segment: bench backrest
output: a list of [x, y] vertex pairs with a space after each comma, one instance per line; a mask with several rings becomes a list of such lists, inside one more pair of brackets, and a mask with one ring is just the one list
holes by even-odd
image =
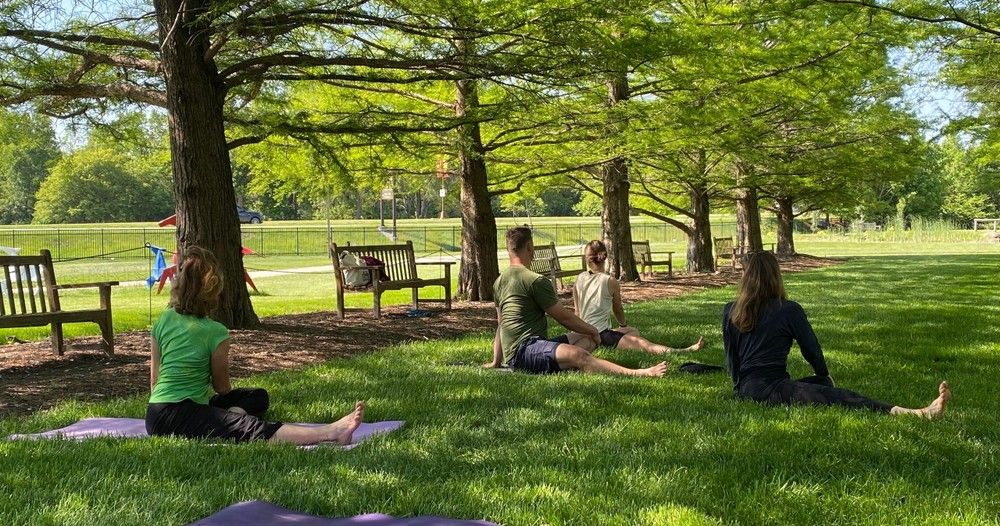
[[632, 241], [633, 254], [637, 261], [651, 260], [651, 251], [650, 242], [648, 241]]
[[51, 312], [60, 310], [58, 294], [54, 287], [55, 281], [51, 255], [48, 250], [42, 250], [39, 256], [12, 256], [0, 255], [0, 317]]
[[725, 237], [721, 238], [713, 238], [716, 256], [720, 258], [729, 258], [733, 257], [734, 251], [734, 243], [732, 237]]
[[357, 256], [370, 256], [382, 261], [385, 265], [384, 270], [388, 276], [390, 281], [407, 281], [417, 279], [417, 274], [415, 258], [412, 242], [408, 240], [405, 244], [387, 245], [375, 245], [339, 246], [333, 243], [330, 248], [333, 259], [333, 263], [338, 279], [342, 279], [342, 269], [340, 265], [340, 255], [346, 251]]
[[546, 245], [536, 245], [534, 248], [534, 257], [529, 269], [536, 273], [545, 275], [555, 271], [561, 271], [558, 255], [554, 243]]

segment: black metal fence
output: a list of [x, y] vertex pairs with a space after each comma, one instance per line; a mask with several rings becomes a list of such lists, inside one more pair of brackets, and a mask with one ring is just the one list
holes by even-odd
[[[120, 259], [145, 258], [151, 254], [145, 248], [146, 243], [172, 250], [175, 244], [175, 232], [172, 228], [110, 228], [0, 229], [0, 246], [19, 248], [21, 254], [36, 254], [42, 249], [51, 250], [54, 259], [61, 261], [86, 258]], [[321, 226], [285, 227], [271, 227], [244, 226], [242, 230], [243, 245], [261, 255], [280, 256], [324, 256], [327, 252], [327, 229]], [[424, 253], [442, 252], [452, 254], [460, 252], [462, 228], [458, 225], [440, 226], [400, 225], [396, 233], [397, 242], [411, 241], [417, 251]], [[536, 243], [554, 242], [557, 246], [580, 245], [601, 236], [601, 226], [597, 223], [538, 224], [534, 229]], [[391, 232], [369, 227], [350, 227], [338, 226], [331, 229], [332, 240], [338, 244], [392, 244]], [[634, 222], [632, 238], [658, 244], [683, 244], [687, 240], [683, 232], [665, 223]], [[720, 223], [713, 225], [713, 235], [718, 237], [735, 235], [735, 223]], [[506, 227], [498, 228], [498, 239], [502, 241]]]

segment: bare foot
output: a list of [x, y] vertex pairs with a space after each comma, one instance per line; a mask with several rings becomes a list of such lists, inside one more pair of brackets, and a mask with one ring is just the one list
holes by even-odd
[[666, 362], [660, 362], [660, 363], [651, 367], [644, 369], [637, 370], [637, 376], [662, 377], [666, 374], [667, 370], [667, 366]]
[[942, 416], [946, 407], [952, 396], [950, 389], [947, 382], [943, 381], [939, 386], [939, 396], [928, 406], [920, 410], [920, 414], [926, 418], [931, 419], [937, 419]]
[[353, 412], [346, 415], [339, 420], [326, 426], [325, 427], [325, 441], [330, 441], [342, 445], [350, 444], [354, 431], [362, 424], [365, 405], [363, 401], [358, 401]]

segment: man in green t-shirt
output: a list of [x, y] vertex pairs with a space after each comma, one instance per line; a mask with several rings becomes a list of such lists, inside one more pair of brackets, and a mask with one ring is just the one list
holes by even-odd
[[493, 360], [484, 367], [509, 367], [534, 373], [552, 373], [564, 370], [579, 370], [588, 372], [637, 376], [663, 376], [667, 370], [665, 361], [647, 369], [629, 369], [596, 357], [584, 348], [570, 344], [565, 336], [548, 339], [546, 314], [569, 330], [590, 337], [596, 345], [600, 343], [600, 335], [596, 328], [582, 320], [559, 302], [551, 282], [547, 278], [529, 270], [534, 254], [531, 230], [525, 226], [508, 229], [506, 241], [510, 265], [493, 284], [497, 309], [498, 327], [495, 335]]

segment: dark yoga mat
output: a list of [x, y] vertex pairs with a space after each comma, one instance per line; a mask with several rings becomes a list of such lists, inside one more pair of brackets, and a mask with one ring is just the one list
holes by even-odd
[[283, 525], [306, 526], [497, 526], [494, 522], [461, 520], [429, 516], [406, 518], [395, 518], [391, 516], [379, 514], [367, 514], [346, 518], [327, 518], [296, 512], [262, 501], [247, 501], [230, 506], [209, 517], [190, 524], [189, 526], [279, 526]]
[[[8, 439], [13, 440], [38, 439], [52, 439], [59, 438], [79, 440], [101, 437], [136, 438], [147, 438], [144, 419], [128, 418], [86, 418], [66, 427], [41, 433], [9, 435]], [[326, 443], [320, 445], [324, 447], [333, 446], [348, 449], [355, 447], [364, 440], [374, 435], [394, 431], [403, 425], [404, 421], [384, 421], [371, 423], [363, 423], [354, 434], [352, 443], [344, 446]], [[302, 424], [300, 425], [318, 426], [323, 424]], [[301, 446], [305, 448], [311, 448], [319, 446]]]

